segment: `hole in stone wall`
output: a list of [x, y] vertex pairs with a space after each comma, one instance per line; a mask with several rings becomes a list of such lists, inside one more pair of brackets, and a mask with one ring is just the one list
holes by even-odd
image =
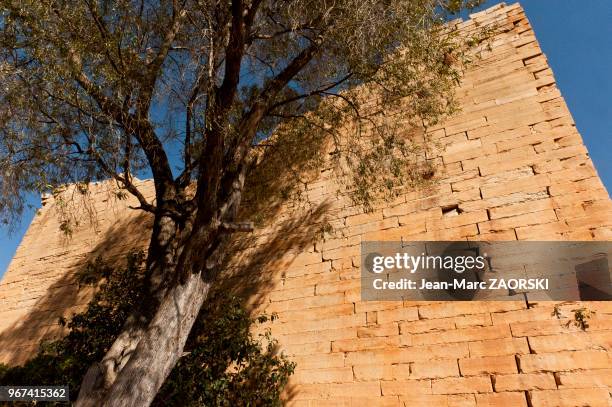
[[422, 178], [425, 180], [429, 180], [433, 178], [435, 174], [435, 169], [433, 168], [426, 168], [421, 174]]
[[454, 205], [449, 205], [441, 207], [443, 216], [455, 216], [461, 214], [463, 211], [459, 206], [458, 204], [452, 204]]

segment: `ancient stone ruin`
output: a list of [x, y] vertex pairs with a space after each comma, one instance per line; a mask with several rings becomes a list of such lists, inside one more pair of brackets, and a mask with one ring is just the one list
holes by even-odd
[[[311, 205], [305, 211], [288, 204], [278, 206], [274, 221], [237, 244], [227, 269], [236, 271], [233, 287], [248, 300], [254, 312], [276, 312], [280, 318], [269, 325], [287, 355], [298, 364], [287, 391], [291, 406], [355, 405], [416, 406], [607, 406], [611, 404], [612, 368], [612, 306], [608, 301], [582, 304], [594, 313], [586, 330], [566, 322], [576, 304], [558, 304], [562, 320], [553, 315], [554, 303], [517, 301], [489, 302], [361, 302], [359, 271], [361, 240], [612, 240], [612, 203], [599, 178], [521, 5], [499, 5], [472, 15], [458, 26], [464, 31], [495, 22], [498, 30], [484, 55], [469, 68], [457, 92], [463, 110], [427, 132], [437, 145], [426, 157], [436, 164], [435, 182], [425, 188], [408, 191], [395, 200], [375, 205], [371, 213], [337, 193], [333, 177], [324, 172], [304, 189]], [[56, 319], [82, 309], [92, 291], [79, 288], [73, 276], [93, 257], [118, 258], [132, 247], [146, 247], [148, 216], [128, 208], [132, 200], [114, 200], [111, 183], [92, 184], [89, 204], [79, 205], [72, 214], [80, 211], [84, 221], [68, 236], [60, 230], [62, 219], [57, 200], [47, 197], [25, 236], [0, 284], [0, 362], [17, 364], [34, 355], [42, 339], [62, 334]], [[143, 180], [139, 186], [151, 198], [153, 184]], [[97, 214], [91, 223], [85, 220], [89, 212]]]

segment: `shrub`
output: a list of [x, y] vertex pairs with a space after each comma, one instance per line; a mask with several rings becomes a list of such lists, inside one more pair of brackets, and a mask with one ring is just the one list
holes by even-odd
[[[215, 294], [203, 307], [187, 342], [184, 354], [153, 401], [153, 406], [233, 406], [280, 405], [282, 392], [296, 365], [277, 352], [277, 343], [270, 335], [269, 330], [255, 337], [251, 332], [252, 324], [260, 324], [275, 318], [267, 315], [252, 317], [244, 308], [238, 298]], [[84, 312], [75, 315], [68, 321], [60, 319], [59, 323], [69, 329], [68, 334], [61, 339], [41, 344], [39, 354], [21, 366], [11, 367], [0, 365], [0, 385], [69, 385], [71, 400], [76, 398], [82, 378], [90, 365], [101, 359], [120, 332], [130, 312], [143, 297], [143, 252], [132, 252], [127, 257], [127, 266], [123, 268], [108, 267], [100, 258], [90, 264], [78, 278], [81, 284], [101, 284]]]

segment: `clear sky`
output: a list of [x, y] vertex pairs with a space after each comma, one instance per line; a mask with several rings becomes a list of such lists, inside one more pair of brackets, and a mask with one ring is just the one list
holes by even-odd
[[[612, 69], [612, 0], [523, 0], [521, 2], [534, 29], [540, 45], [547, 57], [556, 77], [558, 86], [563, 94], [579, 130], [582, 135], [601, 178], [609, 191], [612, 189], [612, 156], [610, 152], [612, 148], [612, 80], [610, 76]], [[7, 231], [0, 230], [0, 277], [4, 273], [33, 216], [34, 210], [28, 210], [20, 225], [12, 235], [7, 235]], [[40, 206], [40, 198], [32, 196], [29, 201], [36, 206]], [[482, 8], [489, 7], [501, 1], [493, 0], [486, 3]], [[508, 5], [515, 2], [507, 0]]]

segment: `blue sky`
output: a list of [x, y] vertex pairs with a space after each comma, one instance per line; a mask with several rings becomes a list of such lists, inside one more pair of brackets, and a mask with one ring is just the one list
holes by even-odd
[[[590, 0], [586, 1], [566, 0], [523, 0], [521, 2], [534, 29], [540, 45], [547, 57], [556, 77], [558, 85], [575, 119], [578, 129], [582, 135], [601, 178], [609, 191], [612, 189], [612, 163], [610, 152], [612, 148], [612, 80], [609, 75], [612, 70], [612, 0]], [[34, 210], [30, 210], [25, 213], [21, 223], [14, 233], [9, 236], [5, 230], [0, 230], [0, 276], [4, 273], [33, 216]], [[39, 197], [31, 197], [30, 202], [35, 205], [39, 205]], [[488, 1], [482, 8], [489, 7], [501, 1]]]
[[[561, 91], [572, 114], [601, 178], [609, 192], [612, 190], [612, 97], [612, 80], [610, 76], [612, 69], [612, 0], [589, 0], [585, 1], [567, 0], [524, 0], [520, 1], [533, 28], [541, 48], [547, 57]], [[482, 8], [487, 8], [502, 1], [488, 1]]]

